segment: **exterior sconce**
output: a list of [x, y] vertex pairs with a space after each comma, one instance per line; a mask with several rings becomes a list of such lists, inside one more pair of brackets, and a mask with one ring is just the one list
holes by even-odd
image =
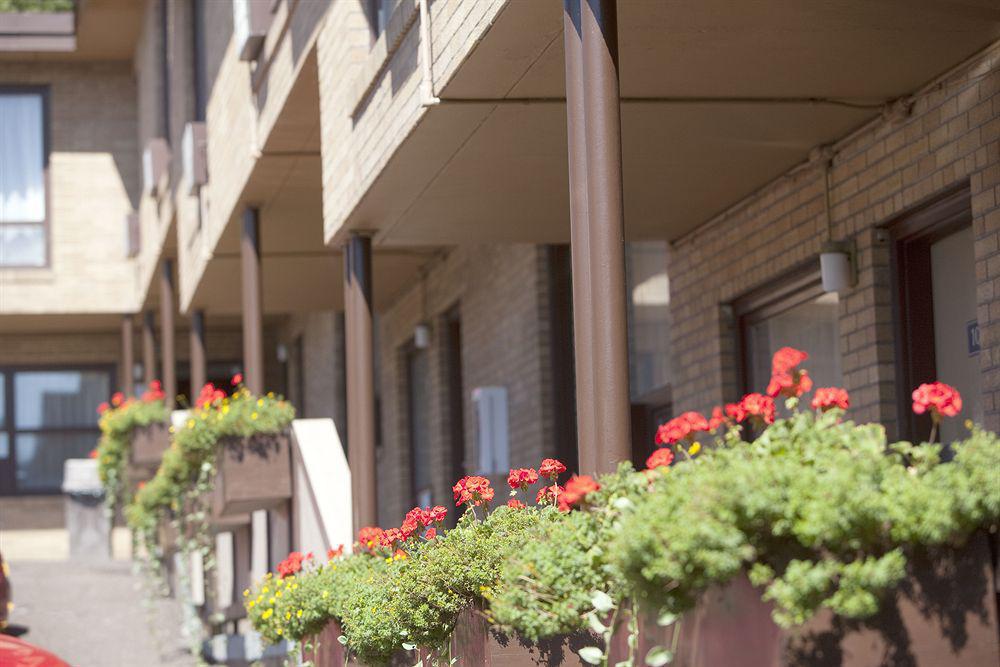
[[276, 356], [277, 360], [281, 363], [286, 363], [289, 357], [288, 350], [287, 346], [283, 343], [278, 343], [276, 350]]
[[846, 291], [855, 284], [854, 259], [854, 250], [853, 243], [846, 241], [829, 241], [822, 246], [820, 257], [821, 278], [823, 290], [828, 293], [841, 293]]
[[418, 324], [414, 330], [414, 346], [418, 349], [427, 349], [430, 345], [430, 327], [426, 324]]

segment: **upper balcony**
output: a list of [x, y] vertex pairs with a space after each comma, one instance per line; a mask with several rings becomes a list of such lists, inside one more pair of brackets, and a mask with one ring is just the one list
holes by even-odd
[[[619, 3], [621, 106], [626, 234], [630, 239], [677, 239], [807, 159], [814, 149], [837, 141], [871, 120], [906, 112], [906, 97], [1000, 38], [1000, 14], [991, 0], [974, 0], [943, 6], [937, 3], [816, 3], [637, 0]], [[434, 0], [427, 15], [403, 20], [381, 67], [361, 67], [375, 77], [369, 81], [352, 66], [353, 55], [339, 45], [346, 29], [329, 20], [320, 39], [320, 83], [323, 126], [325, 235], [334, 244], [354, 229], [374, 233], [376, 247], [504, 241], [565, 242], [569, 237], [569, 199], [562, 2], [553, 0], [468, 3], [457, 0]], [[342, 80], [353, 76], [365, 82], [362, 103]], [[396, 12], [415, 12], [407, 1]]]

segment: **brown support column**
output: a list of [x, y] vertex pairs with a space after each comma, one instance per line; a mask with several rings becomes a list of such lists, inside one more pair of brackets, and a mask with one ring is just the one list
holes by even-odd
[[134, 351], [134, 325], [131, 313], [122, 316], [121, 329], [121, 357], [120, 382], [121, 390], [126, 396], [130, 396], [134, 395], [134, 383], [133, 370], [135, 362]]
[[612, 472], [619, 462], [631, 458], [631, 448], [623, 203], [616, 0], [583, 0], [581, 15], [587, 174], [587, 201], [589, 236], [591, 303], [590, 315], [592, 331], [594, 405], [597, 451], [596, 472]]
[[377, 505], [375, 459], [375, 422], [371, 250], [371, 238], [353, 233], [345, 248], [345, 320], [347, 368], [347, 442], [353, 489], [354, 521], [355, 529], [369, 525], [375, 525], [377, 521]]
[[259, 213], [257, 209], [249, 207], [244, 211], [241, 244], [243, 355], [243, 372], [245, 385], [254, 394], [264, 394], [264, 367], [262, 309], [261, 262], [259, 232]]
[[144, 384], [148, 387], [151, 382], [157, 377], [156, 370], [155, 339], [154, 331], [155, 317], [153, 311], [145, 311], [143, 315], [142, 335], [143, 355], [143, 376]]
[[206, 359], [205, 336], [204, 311], [199, 309], [192, 312], [191, 325], [189, 336], [190, 379], [191, 393], [188, 401], [193, 401], [207, 380], [207, 364]]
[[580, 30], [581, 0], [564, 0], [564, 45], [565, 57], [570, 198], [572, 281], [573, 299], [573, 321], [575, 368], [578, 463], [580, 471], [592, 472], [598, 469], [597, 459], [591, 330], [591, 294], [589, 260], [589, 228], [588, 223], [586, 137], [583, 100], [582, 40]]
[[175, 320], [173, 273], [173, 261], [165, 258], [162, 263], [160, 281], [161, 345], [162, 381], [167, 407], [174, 408], [177, 392], [176, 369]]

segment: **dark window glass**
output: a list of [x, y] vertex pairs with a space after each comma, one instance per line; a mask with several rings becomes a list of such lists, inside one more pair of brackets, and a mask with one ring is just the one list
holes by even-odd
[[428, 353], [424, 349], [411, 349], [407, 354], [408, 416], [411, 459], [412, 486], [415, 503], [423, 506], [432, 503], [430, 445], [431, 436], [430, 429], [430, 385]]

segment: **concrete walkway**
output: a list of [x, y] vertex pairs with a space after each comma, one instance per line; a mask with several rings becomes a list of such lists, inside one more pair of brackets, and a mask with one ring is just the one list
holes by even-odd
[[132, 574], [132, 562], [119, 560], [91, 565], [65, 560], [13, 560], [9, 561], [15, 606], [10, 619], [11, 626], [25, 626], [28, 630], [22, 639], [50, 650], [74, 667], [181, 667], [196, 664], [180, 640], [181, 615], [179, 607], [174, 601], [160, 598], [151, 603], [146, 598], [140, 576]]

